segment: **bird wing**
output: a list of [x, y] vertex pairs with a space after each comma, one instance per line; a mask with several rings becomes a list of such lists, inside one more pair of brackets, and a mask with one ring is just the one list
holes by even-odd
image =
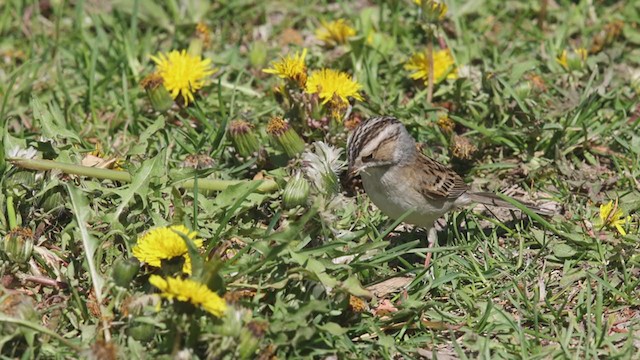
[[435, 200], [450, 199], [454, 199], [459, 197], [468, 190], [468, 186], [458, 174], [453, 170], [439, 162], [426, 156], [419, 154], [416, 160], [418, 166], [408, 166], [405, 170], [413, 172], [411, 177], [415, 179], [419, 187], [417, 190], [426, 198]]

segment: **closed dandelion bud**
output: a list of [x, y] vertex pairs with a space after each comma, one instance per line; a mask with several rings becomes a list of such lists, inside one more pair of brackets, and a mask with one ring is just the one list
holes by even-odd
[[204, 23], [201, 22], [196, 25], [194, 33], [192, 38], [189, 44], [188, 53], [193, 56], [201, 56], [204, 48], [210, 47], [211, 41], [211, 31], [209, 27]]
[[266, 324], [254, 321], [252, 321], [243, 329], [240, 335], [239, 344], [239, 351], [240, 359], [251, 359], [255, 358], [255, 353], [258, 348], [259, 343], [264, 334], [266, 330]]
[[446, 4], [431, 0], [421, 0], [419, 4], [424, 15], [426, 20], [429, 22], [437, 22], [442, 21], [445, 17], [448, 9]]
[[135, 258], [129, 258], [127, 259], [119, 259], [115, 264], [113, 268], [112, 275], [115, 284], [119, 286], [124, 288], [128, 288], [131, 282], [135, 277], [139, 270], [140, 265], [139, 261]]
[[174, 101], [171, 95], [165, 87], [163, 82], [163, 78], [157, 73], [152, 73], [143, 79], [140, 84], [145, 90], [150, 101], [154, 109], [159, 112], [164, 112], [173, 107]]
[[516, 85], [515, 89], [514, 89], [516, 94], [520, 99], [524, 99], [529, 97], [531, 93], [532, 88], [531, 83], [530, 81], [525, 81]]
[[256, 153], [259, 149], [259, 141], [257, 135], [253, 130], [253, 126], [245, 120], [235, 120], [230, 122], [228, 129], [230, 138], [233, 145], [238, 154], [243, 157], [249, 157]]
[[448, 134], [452, 133], [455, 127], [455, 123], [445, 114], [443, 114], [438, 117], [437, 123], [439, 127], [443, 132]]
[[462, 136], [454, 135], [452, 139], [451, 147], [452, 157], [462, 160], [470, 160], [475, 152], [477, 151], [477, 147], [468, 140], [468, 138]]
[[31, 257], [34, 244], [34, 237], [33, 233], [30, 229], [22, 228], [15, 228], [4, 236], [3, 251], [11, 261], [18, 263], [27, 263]]
[[297, 133], [285, 120], [279, 117], [273, 117], [270, 121], [267, 127], [267, 132], [280, 146], [289, 157], [293, 157], [302, 152], [305, 145], [304, 141]]
[[308, 181], [304, 178], [300, 172], [299, 172], [291, 178], [287, 183], [284, 189], [283, 194], [283, 203], [286, 208], [292, 208], [306, 204], [310, 191], [310, 185]]

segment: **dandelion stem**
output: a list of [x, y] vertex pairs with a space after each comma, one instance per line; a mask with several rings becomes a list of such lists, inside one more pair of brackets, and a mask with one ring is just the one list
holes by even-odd
[[430, 29], [428, 32], [427, 56], [428, 66], [428, 79], [427, 96], [427, 100], [430, 105], [433, 99], [434, 77], [434, 68], [433, 45], [433, 31]]
[[[39, 171], [54, 170], [58, 170], [68, 174], [80, 175], [94, 178], [111, 180], [116, 181], [129, 182], [133, 179], [128, 172], [84, 166], [58, 162], [50, 160], [23, 159], [19, 158], [8, 158], [7, 160], [15, 166], [26, 169]], [[221, 191], [232, 185], [240, 184], [247, 181], [241, 180], [226, 180], [204, 179], [198, 179], [197, 185], [199, 190], [217, 191]], [[275, 181], [266, 179], [258, 186], [257, 191], [265, 193], [277, 191], [278, 187]], [[196, 186], [194, 179], [189, 179], [184, 181], [180, 182], [180, 186], [187, 189], [192, 189]]]

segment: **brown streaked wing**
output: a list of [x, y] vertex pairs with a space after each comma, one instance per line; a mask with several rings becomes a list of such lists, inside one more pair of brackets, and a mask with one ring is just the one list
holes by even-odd
[[425, 198], [432, 199], [456, 199], [468, 190], [468, 186], [456, 172], [448, 167], [426, 156], [419, 154], [417, 158], [418, 166], [413, 166], [414, 176], [420, 185], [420, 192]]

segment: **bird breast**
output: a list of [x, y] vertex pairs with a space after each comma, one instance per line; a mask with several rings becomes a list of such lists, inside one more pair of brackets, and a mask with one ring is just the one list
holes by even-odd
[[440, 200], [426, 199], [415, 187], [415, 181], [408, 180], [400, 171], [395, 171], [394, 166], [389, 167], [371, 167], [366, 169], [360, 173], [365, 190], [372, 201], [384, 214], [394, 219], [398, 219], [403, 215], [411, 211], [402, 221], [429, 229], [437, 219], [454, 207], [454, 200], [444, 199]]

